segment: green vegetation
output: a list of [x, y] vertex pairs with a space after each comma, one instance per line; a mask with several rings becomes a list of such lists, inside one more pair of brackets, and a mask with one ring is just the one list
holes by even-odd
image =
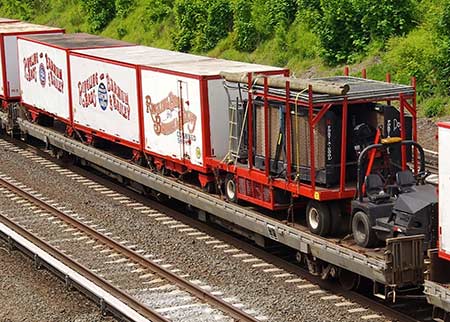
[[409, 83], [411, 75], [417, 78], [421, 114], [433, 118], [450, 112], [450, 0], [232, 0], [9, 0], [0, 0], [0, 15], [63, 27], [69, 32], [90, 32], [141, 44], [237, 60], [289, 67], [296, 76], [309, 77], [341, 73], [343, 65], [349, 64], [354, 75], [360, 75], [361, 68], [366, 68], [369, 78], [384, 79], [387, 72], [391, 73], [393, 82]]

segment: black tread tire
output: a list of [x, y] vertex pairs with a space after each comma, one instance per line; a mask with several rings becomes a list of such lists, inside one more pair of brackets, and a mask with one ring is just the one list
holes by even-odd
[[[225, 195], [228, 201], [235, 203], [238, 201], [236, 189], [236, 184], [234, 176], [235, 175], [229, 174], [228, 173], [225, 179], [225, 184], [224, 188], [225, 192]], [[232, 190], [235, 192], [233, 193], [231, 193]], [[233, 187], [235, 188], [233, 189], [230, 188]]]
[[352, 221], [352, 229], [353, 237], [356, 243], [360, 246], [366, 248], [370, 248], [376, 245], [378, 239], [374, 230], [372, 229], [369, 217], [365, 212], [361, 211], [357, 211], [353, 216]]
[[216, 182], [207, 182], [205, 186], [202, 189], [203, 191], [207, 193], [212, 194], [216, 193]]
[[[324, 236], [329, 235], [331, 228], [331, 213], [328, 204], [319, 202], [311, 199], [308, 203], [306, 210], [306, 222], [308, 227], [311, 232], [317, 235]], [[311, 222], [311, 216], [314, 211], [316, 212], [316, 223]]]
[[337, 237], [346, 235], [351, 233], [351, 218], [350, 214], [345, 212], [345, 206], [342, 202], [338, 201], [329, 203], [329, 205], [331, 216], [331, 220], [330, 235]]

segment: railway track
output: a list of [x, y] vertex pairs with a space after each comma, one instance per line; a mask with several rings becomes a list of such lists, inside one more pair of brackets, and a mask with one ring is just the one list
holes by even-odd
[[[211, 321], [211, 316], [216, 321], [258, 321], [258, 319], [178, 275], [160, 265], [154, 260], [133, 250], [133, 245], [125, 246], [104, 235], [86, 222], [82, 222], [82, 217], [73, 213], [69, 215], [69, 211], [34, 192], [29, 188], [3, 174], [0, 174], [0, 196], [9, 206], [0, 216], [0, 223], [12, 233], [8, 237], [10, 242], [14, 239], [11, 235], [16, 236], [15, 244], [20, 244], [19, 240], [24, 239], [64, 266], [82, 276], [81, 280], [72, 277], [65, 273], [66, 284], [75, 284], [92, 294], [92, 283], [104, 296], [98, 296], [102, 309], [131, 320], [140, 321]], [[59, 265], [51, 264], [47, 257], [34, 253], [36, 266], [44, 262], [57, 270]]]
[[[336, 305], [344, 304], [349, 305], [349, 313], [358, 312], [364, 313], [369, 307], [376, 312], [381, 312], [396, 321], [422, 321], [406, 314], [399, 312], [397, 308], [388, 307], [378, 301], [367, 298], [363, 295], [353, 292], [343, 292], [336, 284], [321, 280], [320, 277], [314, 277], [293, 263], [289, 263], [275, 255], [271, 255], [267, 251], [256, 248], [243, 241], [237, 239], [226, 234], [218, 232], [217, 230], [195, 220], [192, 220], [172, 209], [157, 203], [135, 193], [124, 189], [111, 182], [101, 179], [92, 173], [81, 170], [83, 176], [75, 176], [68, 174], [69, 177], [86, 184], [89, 179], [99, 182], [106, 188], [95, 188], [100, 185], [91, 186], [93, 190], [101, 189], [105, 191], [117, 191], [121, 192], [117, 198], [124, 196], [133, 198], [128, 202], [146, 204], [164, 214], [173, 217], [174, 221], [181, 220], [185, 226], [192, 227], [190, 232], [199, 230], [207, 233], [207, 235], [202, 234], [202, 240], [206, 240], [210, 236], [214, 236], [213, 242], [218, 238], [226, 242], [223, 246], [229, 245], [225, 250], [229, 249], [234, 250], [239, 249], [244, 253], [251, 254], [263, 260], [262, 264], [259, 260], [254, 265], [260, 266], [268, 270], [274, 270], [276, 266], [277, 271], [288, 272], [284, 274], [291, 276], [297, 276], [305, 279], [305, 284], [299, 285], [299, 288], [311, 294], [315, 294], [328, 301], [337, 301]], [[375, 314], [367, 314], [363, 315], [365, 320], [377, 320], [382, 317]], [[411, 308], [411, 306], [400, 305], [404, 312]], [[55, 172], [62, 173], [60, 167], [56, 166]], [[340, 295], [327, 295], [327, 290]], [[234, 252], [229, 254], [235, 256], [241, 256]], [[356, 302], [363, 307], [354, 307]], [[157, 213], [151, 215], [160, 218]], [[53, 168], [50, 164], [45, 166]], [[74, 173], [69, 170], [68, 173]], [[58, 163], [56, 159], [54, 163]], [[248, 260], [247, 256], [244, 260]], [[42, 158], [38, 159], [39, 162]]]

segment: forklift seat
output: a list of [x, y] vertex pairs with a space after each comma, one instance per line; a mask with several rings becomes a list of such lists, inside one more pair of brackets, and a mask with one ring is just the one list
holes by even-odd
[[413, 174], [410, 170], [405, 170], [396, 173], [396, 182], [399, 188], [400, 192], [410, 192], [414, 190], [413, 186], [416, 184], [416, 180]]
[[366, 192], [368, 197], [369, 201], [375, 203], [382, 203], [386, 201], [390, 200], [390, 195], [384, 191], [384, 188], [383, 183], [381, 177], [377, 174], [369, 174], [365, 179]]

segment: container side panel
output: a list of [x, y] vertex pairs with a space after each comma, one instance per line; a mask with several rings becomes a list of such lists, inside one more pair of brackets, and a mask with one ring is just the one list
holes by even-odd
[[142, 85], [144, 116], [145, 150], [180, 160], [188, 160], [193, 164], [203, 166], [203, 159], [204, 153], [203, 148], [201, 103], [200, 92], [200, 81], [194, 79], [172, 75], [146, 70], [142, 70]]
[[138, 104], [136, 71], [134, 68], [116, 65], [105, 61], [101, 61], [75, 56], [70, 56], [72, 98], [74, 123], [84, 126], [96, 131], [107, 134], [132, 143], [139, 144], [139, 127]]
[[[230, 89], [229, 90], [228, 96], [222, 80], [219, 80], [212, 80], [208, 81], [208, 93], [209, 107], [210, 121], [211, 135], [211, 148], [215, 157], [221, 160], [226, 157], [229, 151], [230, 127], [230, 117], [229, 106], [234, 102], [230, 102], [230, 100], [235, 100], [238, 94], [236, 90]], [[239, 133], [235, 136], [239, 137]]]
[[[4, 89], [4, 95], [7, 97], [19, 97], [20, 95], [19, 67], [18, 53], [17, 36], [13, 34], [4, 37], [5, 62], [6, 66], [6, 82], [7, 90]], [[63, 32], [56, 30], [53, 32], [56, 34], [60, 34]], [[9, 25], [7, 26], [12, 26], [15, 24], [2, 24], [2, 26]], [[48, 32], [47, 27], [42, 32]]]
[[450, 254], [450, 178], [450, 164], [449, 160], [450, 152], [450, 128], [439, 127], [439, 132], [439, 219], [440, 241], [439, 243], [441, 251]]
[[3, 65], [4, 62], [1, 57], [3, 57], [4, 52], [3, 47], [5, 46], [0, 46], [0, 96], [5, 96], [5, 91], [6, 89], [4, 87], [4, 76], [3, 71], [4, 73], [5, 68]]
[[19, 74], [19, 70], [17, 46], [17, 36], [6, 36], [4, 38], [5, 58], [6, 64], [7, 86], [7, 90], [5, 95], [11, 97], [15, 97], [20, 96]]
[[63, 50], [29, 41], [19, 39], [18, 44], [20, 83], [22, 94], [22, 101], [26, 104], [68, 120], [70, 116], [69, 109], [68, 77], [66, 52]]

